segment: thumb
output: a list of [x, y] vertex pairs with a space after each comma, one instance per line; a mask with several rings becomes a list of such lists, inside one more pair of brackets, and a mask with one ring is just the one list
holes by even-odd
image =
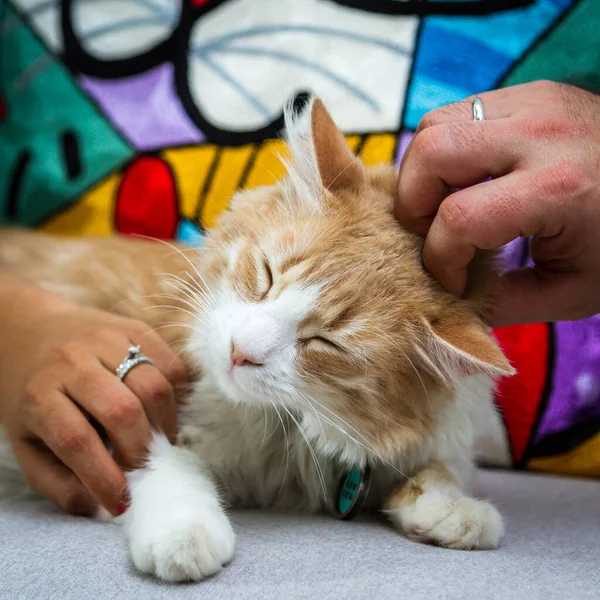
[[510, 325], [573, 319], [580, 318], [580, 307], [585, 296], [585, 289], [578, 274], [564, 272], [550, 271], [537, 266], [530, 268], [517, 269], [507, 272], [503, 277], [503, 283], [500, 294], [491, 315], [491, 324], [495, 327], [501, 327]]

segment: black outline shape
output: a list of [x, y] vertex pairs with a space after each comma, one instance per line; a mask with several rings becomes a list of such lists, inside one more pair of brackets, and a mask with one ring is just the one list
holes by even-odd
[[360, 137], [359, 142], [357, 145], [356, 149], [354, 151], [355, 156], [360, 157], [366, 142], [368, 138], [370, 138], [372, 134], [362, 134]]
[[63, 131], [59, 134], [65, 170], [69, 181], [73, 181], [79, 177], [83, 171], [83, 167], [81, 159], [81, 154], [78, 139], [74, 130], [70, 129]]
[[215, 155], [214, 155], [205, 178], [198, 200], [195, 212], [192, 220], [202, 232], [206, 230], [202, 221], [202, 215], [207, 196], [209, 195], [211, 186], [220, 164], [224, 148], [217, 146], [215, 149]]
[[62, 0], [61, 20], [64, 48], [64, 52], [70, 66], [80, 72], [101, 79], [115, 79], [128, 77], [140, 74], [167, 62], [175, 63], [177, 51], [188, 45], [181, 37], [188, 35], [191, 27], [201, 16], [210, 12], [229, 0], [213, 0], [200, 7], [192, 7], [189, 0], [182, 0], [180, 20], [169, 37], [143, 53], [126, 58], [113, 60], [107, 60], [99, 59], [88, 53], [80, 42], [73, 28], [73, 10], [75, 0]]
[[16, 219], [18, 213], [19, 199], [20, 193], [24, 182], [27, 169], [31, 163], [34, 154], [29, 150], [23, 150], [18, 156], [11, 174], [8, 179], [7, 194], [7, 202], [5, 208], [5, 216], [10, 219]]
[[88, 53], [78, 39], [74, 31], [73, 20], [74, 0], [62, 0], [60, 17], [63, 36], [64, 55], [69, 67], [83, 73], [101, 79], [113, 79], [122, 78], [142, 73], [171, 59], [173, 40], [177, 37], [185, 11], [186, 0], [182, 0], [182, 10], [180, 23], [176, 27], [170, 36], [144, 53], [124, 59], [108, 60], [99, 59]]
[[339, 5], [368, 12], [392, 15], [407, 15], [425, 17], [431, 15], [464, 16], [481, 16], [521, 8], [533, 4], [536, 0], [494, 0], [464, 1], [444, 2], [416, 0], [395, 1], [387, 0], [331, 0]]
[[[184, 36], [183, 32], [178, 40], [183, 44], [185, 40], [185, 46], [179, 47], [174, 64], [174, 76], [176, 92], [182, 105], [188, 116], [211, 143], [221, 146], [237, 147], [252, 143], [263, 142], [268, 139], [279, 138], [279, 134], [284, 128], [284, 121], [283, 112], [269, 123], [257, 129], [240, 132], [241, 131], [223, 129], [213, 124], [205, 117], [200, 108], [193, 100], [189, 85], [188, 69], [189, 65], [189, 44], [191, 37], [191, 30], [195, 23], [190, 21]], [[299, 90], [293, 94], [294, 105], [301, 101], [304, 95], [314, 95], [304, 90]]]
[[256, 159], [258, 155], [260, 148], [260, 144], [253, 144], [253, 147], [251, 153], [246, 163], [236, 186], [236, 190], [241, 190], [245, 188], [248, 179], [254, 167]]
[[548, 458], [567, 453], [573, 450], [593, 437], [600, 432], [600, 417], [595, 417], [578, 423], [567, 429], [544, 437], [540, 441], [531, 451], [528, 459], [539, 458]]

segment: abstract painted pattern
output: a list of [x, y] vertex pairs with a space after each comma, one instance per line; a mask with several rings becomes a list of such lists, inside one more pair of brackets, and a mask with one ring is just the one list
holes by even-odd
[[[140, 234], [198, 244], [238, 189], [273, 183], [284, 171], [277, 154], [286, 154], [281, 138], [283, 106], [314, 92], [323, 98], [345, 133], [348, 144], [368, 165], [399, 160], [424, 113], [474, 93], [541, 78], [567, 81], [600, 92], [600, 45], [596, 43], [600, 19], [600, 2], [594, 0], [7, 0], [0, 2], [0, 221], [36, 226], [48, 232], [72, 235]], [[497, 398], [501, 417], [496, 424], [496, 449], [484, 449], [484, 458], [499, 465], [600, 477], [600, 321], [598, 317], [574, 323], [537, 324], [498, 330], [496, 335], [519, 374], [500, 382]], [[520, 239], [505, 249], [508, 266], [528, 264], [528, 242]]]

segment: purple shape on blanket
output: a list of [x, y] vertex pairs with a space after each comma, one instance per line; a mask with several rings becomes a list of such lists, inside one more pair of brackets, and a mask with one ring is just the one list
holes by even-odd
[[190, 120], [175, 92], [173, 77], [173, 65], [165, 63], [147, 72], [127, 78], [107, 81], [85, 76], [79, 78], [80, 84], [99, 105], [111, 121], [138, 150], [147, 150], [178, 145], [198, 143], [204, 141], [204, 136]]
[[569, 428], [578, 423], [596, 417], [600, 417], [600, 315], [585, 320], [570, 322], [560, 322], [555, 324], [555, 363], [551, 394], [536, 435], [536, 443], [546, 436]]
[[410, 142], [414, 135], [414, 132], [410, 131], [404, 131], [400, 133], [398, 141], [398, 146], [396, 160], [396, 164], [399, 165], [402, 158]]

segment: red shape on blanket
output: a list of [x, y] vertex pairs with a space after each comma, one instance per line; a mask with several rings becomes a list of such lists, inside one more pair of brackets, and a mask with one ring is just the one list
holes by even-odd
[[550, 325], [546, 323], [512, 326], [494, 330], [495, 335], [505, 354], [518, 373], [514, 376], [501, 379], [498, 384], [496, 394], [496, 401], [500, 409], [507, 431], [515, 465], [522, 463], [537, 420], [546, 385], [547, 378], [552, 375], [548, 371], [550, 344]]
[[125, 234], [135, 234], [164, 239], [172, 239], [175, 234], [179, 218], [177, 194], [175, 181], [170, 168], [166, 162], [158, 157], [148, 156], [139, 157], [129, 165], [123, 177], [118, 190], [115, 211], [115, 226], [118, 231]]
[[191, 4], [196, 7], [201, 6], [205, 4], [211, 0], [191, 0]]
[[0, 121], [2, 121], [7, 117], [8, 111], [6, 101], [4, 97], [0, 95]]

